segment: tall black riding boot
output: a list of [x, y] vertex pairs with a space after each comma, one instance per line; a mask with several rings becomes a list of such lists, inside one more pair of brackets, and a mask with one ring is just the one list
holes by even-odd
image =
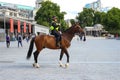
[[56, 37], [56, 46], [59, 47], [60, 47], [60, 44], [58, 39]]

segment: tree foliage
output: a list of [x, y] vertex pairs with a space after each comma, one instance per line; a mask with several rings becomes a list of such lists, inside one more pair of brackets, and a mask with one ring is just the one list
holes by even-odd
[[78, 13], [77, 19], [80, 23], [82, 27], [89, 26], [91, 26], [93, 24], [94, 10], [90, 9], [87, 9], [85, 7], [81, 13]]
[[80, 22], [81, 26], [85, 27], [86, 26], [92, 26], [96, 24], [100, 24], [104, 25], [104, 28], [111, 33], [119, 33], [120, 35], [120, 9], [113, 7], [115, 8], [113, 8], [106, 13], [102, 12], [98, 12], [91, 9], [88, 9], [84, 8], [82, 12], [78, 13], [78, 16], [75, 18]]
[[75, 20], [74, 19], [70, 19], [70, 22], [73, 26], [75, 24]]
[[93, 18], [93, 24], [103, 24], [104, 18], [106, 14], [107, 13], [101, 12], [94, 12], [94, 18], [93, 16], [94, 20]]
[[112, 8], [111, 10], [107, 12], [106, 16], [104, 17], [104, 21], [103, 22], [105, 26], [105, 29], [112, 33], [119, 33], [120, 35], [120, 9], [116, 8]]
[[65, 16], [66, 12], [60, 12], [60, 6], [57, 5], [57, 4], [50, 1], [44, 1], [46, 2], [41, 2], [41, 6], [39, 10], [37, 12], [35, 18], [35, 22], [36, 20], [37, 24], [43, 25], [49, 27], [50, 27], [50, 24], [52, 20], [52, 16], [56, 16], [57, 17], [59, 22], [61, 23], [61, 27], [64, 28], [61, 30], [64, 30], [67, 26], [67, 25], [64, 20], [64, 14]]

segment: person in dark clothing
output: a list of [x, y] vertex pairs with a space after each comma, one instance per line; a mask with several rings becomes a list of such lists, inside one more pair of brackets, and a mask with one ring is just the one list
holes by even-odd
[[22, 47], [22, 37], [19, 33], [18, 38], [18, 48], [20, 43], [21, 47]]
[[6, 43], [8, 49], [10, 45], [10, 36], [8, 35], [6, 35]]
[[60, 47], [61, 36], [59, 26], [60, 28], [60, 25], [57, 21], [57, 20], [56, 16], [53, 16], [52, 19], [51, 28], [50, 26], [51, 34], [52, 35], [54, 35], [56, 39], [56, 46], [59, 47]]

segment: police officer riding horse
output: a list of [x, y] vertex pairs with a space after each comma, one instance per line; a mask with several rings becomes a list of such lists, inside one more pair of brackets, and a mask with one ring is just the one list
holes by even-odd
[[58, 17], [54, 16], [52, 18], [52, 22], [50, 27], [51, 33], [51, 35], [54, 35], [56, 39], [56, 46], [59, 47], [60, 47], [61, 36], [60, 32], [60, 28], [58, 27], [60, 27], [60, 23], [58, 23], [57, 18]]

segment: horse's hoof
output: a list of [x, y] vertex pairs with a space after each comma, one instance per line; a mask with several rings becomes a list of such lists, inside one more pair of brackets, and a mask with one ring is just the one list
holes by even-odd
[[59, 66], [62, 67], [62, 65]]
[[60, 67], [64, 67], [64, 66], [61, 61], [59, 61], [59, 65]]
[[65, 67], [62, 65], [60, 65], [60, 67]]
[[34, 63], [33, 66], [33, 67], [38, 68], [40, 67], [38, 63]]
[[65, 68], [68, 68], [69, 64], [70, 63], [66, 63], [65, 66]]

